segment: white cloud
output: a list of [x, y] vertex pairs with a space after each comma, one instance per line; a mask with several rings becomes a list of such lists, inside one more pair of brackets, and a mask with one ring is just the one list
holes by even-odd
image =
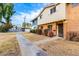
[[[41, 9], [33, 11], [32, 11], [29, 13], [19, 12], [19, 14], [17, 14], [13, 15], [11, 19], [12, 19], [12, 23], [15, 25], [21, 26], [24, 20], [25, 15], [26, 17], [25, 21], [28, 22], [29, 22], [35, 18], [37, 15], [38, 17], [38, 15], [42, 10], [44, 8], [41, 8]], [[48, 5], [47, 3], [43, 3], [42, 7], [44, 7]], [[41, 4], [36, 4], [39, 5]]]
[[18, 14], [14, 15], [11, 19], [12, 19], [12, 23], [16, 25], [21, 25], [23, 23], [24, 19], [25, 15], [26, 16], [25, 21], [28, 22], [29, 22], [33, 19], [40, 13], [43, 8], [40, 9], [35, 11], [31, 11], [31, 13], [27, 13], [21, 12]]

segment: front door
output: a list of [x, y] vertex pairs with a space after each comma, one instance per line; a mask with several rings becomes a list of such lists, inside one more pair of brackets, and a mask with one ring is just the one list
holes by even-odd
[[58, 25], [58, 35], [59, 37], [63, 37], [63, 23], [59, 24]]

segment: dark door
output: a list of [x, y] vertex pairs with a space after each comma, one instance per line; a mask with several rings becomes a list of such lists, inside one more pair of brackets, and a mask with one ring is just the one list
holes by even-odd
[[58, 24], [58, 35], [59, 37], [63, 37], [63, 22], [62, 24]]

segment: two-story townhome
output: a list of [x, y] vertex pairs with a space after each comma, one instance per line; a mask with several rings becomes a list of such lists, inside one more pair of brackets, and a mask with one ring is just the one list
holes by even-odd
[[36, 18], [31, 21], [32, 23], [32, 29], [37, 29], [37, 19], [39, 18]]
[[36, 17], [38, 19], [37, 26], [38, 24], [38, 28], [42, 28], [42, 30], [49, 28], [52, 28], [52, 32], [55, 33], [53, 34], [57, 36], [66, 38], [67, 33], [72, 31], [79, 32], [79, 4], [77, 3], [55, 3], [57, 4], [50, 5], [44, 8], [40, 14]]

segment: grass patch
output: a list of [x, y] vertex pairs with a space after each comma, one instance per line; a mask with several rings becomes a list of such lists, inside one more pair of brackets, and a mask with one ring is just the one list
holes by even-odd
[[32, 33], [30, 33], [24, 32], [26, 33], [22, 33], [25, 37], [31, 41], [36, 41], [43, 40], [47, 38], [49, 38], [43, 35], [40, 35]]
[[20, 51], [18, 43], [16, 39], [15, 33], [0, 33], [0, 55], [5, 56], [15, 56], [20, 55]]

